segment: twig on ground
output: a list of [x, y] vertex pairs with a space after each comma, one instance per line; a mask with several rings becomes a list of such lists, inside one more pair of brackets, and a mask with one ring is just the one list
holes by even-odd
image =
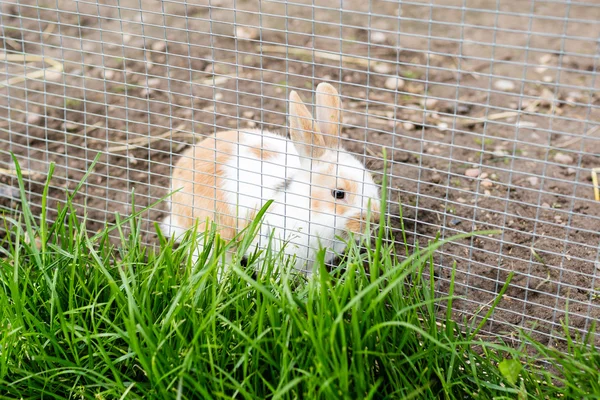
[[47, 27], [44, 29], [43, 34], [43, 39], [46, 39], [49, 35], [53, 33], [56, 27], [56, 24], [53, 23], [49, 23]]
[[[17, 176], [17, 174], [16, 170], [12, 169], [10, 169], [0, 168], [0, 175], [11, 176]], [[37, 174], [35, 171], [26, 170], [22, 168], [21, 167], [21, 172], [23, 176], [31, 176]]]
[[552, 145], [552, 147], [557, 148], [565, 148], [577, 143], [583, 139], [584, 138], [594, 133], [599, 129], [600, 129], [600, 125], [596, 125], [588, 130], [583, 136], [580, 136], [563, 141], [563, 142]]
[[210, 78], [206, 78], [194, 80], [191, 82], [194, 84], [200, 84], [212, 86], [215, 86], [223, 84], [229, 80], [231, 79], [235, 79], [235, 77], [234, 76], [230, 76], [224, 75], [226, 76], [215, 76]]
[[594, 191], [595, 200], [600, 202], [600, 190], [598, 178], [598, 173], [600, 173], [600, 168], [593, 168], [591, 173], [592, 175], [592, 179]]
[[8, 62], [39, 62], [39, 61], [47, 63], [51, 65], [51, 67], [33, 71], [22, 76], [15, 76], [3, 82], [0, 82], [0, 87], [5, 86], [11, 86], [25, 81], [28, 79], [36, 79], [43, 78], [48, 70], [54, 71], [60, 73], [64, 72], [64, 67], [62, 63], [52, 58], [44, 56], [27, 54], [12, 54], [0, 53], [0, 59], [3, 59]]
[[342, 56], [335, 54], [315, 50], [296, 48], [290, 48], [282, 46], [270, 45], [266, 45], [257, 49], [258, 52], [261, 48], [263, 52], [277, 53], [297, 56], [301, 56], [313, 58], [318, 58], [333, 61], [350, 63], [366, 67], [368, 67], [371, 61], [362, 58], [347, 56]]
[[166, 138], [172, 138], [178, 136], [183, 136], [194, 135], [190, 132], [183, 132], [183, 134], [176, 135], [177, 131], [181, 131], [185, 126], [185, 124], [181, 124], [176, 127], [162, 134], [156, 136], [148, 137], [144, 137], [131, 139], [124, 145], [113, 146], [108, 148], [108, 153], [116, 153], [129, 150], [133, 147], [144, 147], [137, 144], [149, 144], [155, 141]]

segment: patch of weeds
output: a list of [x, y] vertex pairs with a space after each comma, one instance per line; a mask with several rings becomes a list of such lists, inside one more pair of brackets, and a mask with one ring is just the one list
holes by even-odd
[[474, 142], [478, 145], [490, 146], [493, 145], [494, 141], [493, 139], [487, 138], [482, 139], [478, 137], [476, 137], [475, 139], [474, 137]]
[[79, 107], [82, 103], [83, 102], [79, 99], [73, 98], [69, 98], [65, 99], [65, 108], [70, 109], [75, 109]]

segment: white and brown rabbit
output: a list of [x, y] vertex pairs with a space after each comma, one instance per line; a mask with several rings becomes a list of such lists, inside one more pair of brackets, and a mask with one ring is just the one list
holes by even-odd
[[163, 223], [162, 229], [165, 235], [179, 237], [198, 221], [199, 231], [204, 232], [206, 222], [214, 221], [222, 238], [229, 240], [252, 221], [257, 212], [270, 199], [274, 200], [265, 215], [263, 223], [250, 249], [266, 247], [273, 231], [272, 247], [276, 251], [283, 247], [286, 254], [296, 256], [295, 268], [307, 272], [312, 271], [312, 264], [319, 249], [327, 248], [326, 263], [345, 249], [345, 241], [352, 231], [357, 239], [365, 231], [367, 214], [375, 221], [379, 219], [379, 199], [378, 188], [362, 163], [341, 147], [340, 133], [342, 118], [342, 107], [340, 98], [334, 87], [327, 83], [320, 83], [316, 91], [316, 122], [295, 90], [290, 93], [290, 139], [272, 132], [256, 130], [219, 132], [185, 151], [174, 167], [171, 185], [172, 191], [182, 189], [173, 195], [170, 203], [171, 213]]

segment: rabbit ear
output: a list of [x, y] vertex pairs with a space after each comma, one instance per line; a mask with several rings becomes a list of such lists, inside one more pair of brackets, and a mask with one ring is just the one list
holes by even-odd
[[290, 94], [290, 135], [295, 146], [301, 157], [310, 158], [320, 158], [325, 152], [325, 142], [317, 124], [297, 93], [293, 90]]
[[322, 82], [317, 86], [316, 93], [316, 119], [323, 136], [326, 146], [332, 148], [338, 148], [340, 145], [340, 140], [342, 117], [342, 106], [340, 97], [336, 89], [329, 83]]

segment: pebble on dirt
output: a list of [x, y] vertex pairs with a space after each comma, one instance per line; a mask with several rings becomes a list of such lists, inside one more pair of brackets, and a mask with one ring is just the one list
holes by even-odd
[[405, 81], [402, 79], [398, 77], [392, 77], [385, 80], [384, 87], [390, 90], [401, 90], [405, 85]]
[[506, 91], [511, 91], [515, 89], [515, 85], [513, 82], [506, 80], [499, 80], [495, 81], [494, 86], [497, 90]]
[[161, 79], [157, 78], [150, 78], [152, 79], [148, 79], [147, 83], [148, 87], [153, 88], [157, 88], [161, 83]]
[[476, 178], [480, 175], [481, 171], [480, 169], [476, 168], [471, 168], [466, 170], [465, 171], [465, 176], [473, 178]]
[[567, 154], [562, 153], [558, 152], [560, 153], [556, 153], [554, 157], [554, 161], [561, 164], [572, 164], [574, 161], [573, 157]]
[[438, 102], [438, 100], [433, 98], [429, 98], [427, 99], [421, 100], [420, 103], [422, 106], [429, 110], [434, 109]]
[[106, 80], [113, 80], [115, 75], [115, 73], [113, 70], [109, 69], [105, 69], [103, 73], [103, 78]]
[[234, 33], [236, 38], [236, 39], [247, 40], [255, 40], [259, 38], [260, 34], [259, 30], [258, 29], [242, 26], [237, 26]]
[[371, 41], [372, 43], [381, 44], [385, 43], [387, 38], [386, 39], [386, 35], [382, 32], [374, 31], [375, 32], [371, 32], [371, 37], [370, 35]]
[[402, 124], [402, 128], [407, 131], [411, 131], [416, 129], [416, 125], [410, 122], [403, 122]]
[[40, 114], [34, 113], [28, 113], [26, 117], [26, 120], [27, 124], [32, 125], [38, 125], [42, 122], [43, 118]]
[[436, 173], [431, 176], [430, 181], [433, 183], [440, 183], [442, 179], [442, 177], [441, 175]]
[[493, 185], [493, 181], [488, 178], [481, 180], [481, 186], [485, 187], [486, 188], [491, 188]]
[[373, 66], [373, 71], [380, 74], [390, 74], [392, 71], [392, 69], [390, 65], [386, 63], [378, 63]]
[[160, 52], [164, 52], [166, 49], [166, 42], [162, 41], [157, 41], [153, 43], [152, 42], [151, 48], [153, 51]]

